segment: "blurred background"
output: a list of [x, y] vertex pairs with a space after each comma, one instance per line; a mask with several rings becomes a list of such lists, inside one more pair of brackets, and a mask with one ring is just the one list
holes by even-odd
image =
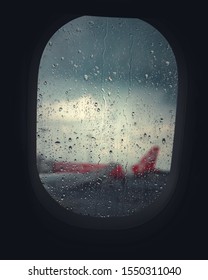
[[51, 38], [46, 46], [42, 56], [39, 69], [37, 103], [37, 150], [38, 164], [42, 161], [52, 162], [57, 161], [104, 163], [115, 162], [122, 164], [126, 171], [136, 162], [154, 145], [159, 145], [160, 152], [156, 167], [166, 171], [170, 171], [175, 124], [178, 79], [177, 72], [177, 66], [174, 54], [168, 42], [159, 31], [149, 24], [139, 19], [97, 17], [85, 16], [71, 21], [58, 30]]

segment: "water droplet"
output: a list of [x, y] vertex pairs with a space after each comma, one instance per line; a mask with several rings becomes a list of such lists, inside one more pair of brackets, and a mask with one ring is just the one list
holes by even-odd
[[166, 139], [164, 137], [162, 140], [163, 145], [164, 144], [166, 143]]
[[63, 55], [61, 58], [62, 62], [64, 59]]
[[44, 85], [47, 85], [47, 81], [44, 81]]
[[168, 61], [165, 62], [168, 67], [170, 63], [169, 61]]
[[72, 138], [71, 137], [67, 140], [72, 141]]
[[60, 144], [60, 141], [56, 141], [55, 144]]
[[112, 79], [109, 75], [108, 79], [111, 83], [112, 81]]
[[76, 32], [81, 32], [81, 30], [78, 26], [76, 29]]
[[148, 74], [145, 74], [145, 78], [147, 79], [148, 78]]
[[72, 146], [69, 146], [70, 151], [72, 148]]
[[100, 112], [100, 108], [97, 108], [97, 112]]
[[61, 201], [63, 201], [66, 195], [64, 194], [62, 194], [61, 199]]
[[60, 113], [63, 109], [61, 106], [59, 109], [59, 111]]
[[85, 80], [87, 81], [89, 78], [89, 76], [85, 74], [84, 77]]
[[50, 40], [49, 45], [50, 46], [54, 45], [53, 44]]
[[89, 21], [89, 25], [92, 26], [94, 25], [94, 21]]

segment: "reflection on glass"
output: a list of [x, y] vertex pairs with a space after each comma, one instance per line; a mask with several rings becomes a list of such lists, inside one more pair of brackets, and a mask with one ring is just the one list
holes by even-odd
[[167, 180], [171, 165], [173, 141], [174, 135], [178, 80], [177, 73], [177, 67], [174, 54], [168, 42], [154, 27], [145, 22], [138, 19], [109, 18], [84, 16], [68, 23], [59, 29], [50, 39], [44, 50], [40, 64], [38, 80], [37, 107], [37, 164], [41, 180], [44, 186], [53, 198], [65, 208], [81, 214], [103, 217], [129, 215], [151, 205], [167, 186]]

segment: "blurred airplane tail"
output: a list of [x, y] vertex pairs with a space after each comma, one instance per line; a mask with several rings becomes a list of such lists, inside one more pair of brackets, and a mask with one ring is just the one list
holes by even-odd
[[156, 170], [155, 168], [158, 155], [159, 151], [159, 147], [157, 146], [153, 146], [143, 157], [140, 161], [140, 162], [132, 166], [132, 170], [134, 174], [134, 175], [139, 176], [139, 175], [143, 175], [146, 173], [153, 172]]

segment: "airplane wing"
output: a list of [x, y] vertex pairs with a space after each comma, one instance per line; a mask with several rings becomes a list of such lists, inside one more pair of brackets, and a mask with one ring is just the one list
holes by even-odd
[[42, 183], [46, 186], [58, 189], [62, 187], [63, 186], [68, 186], [68, 188], [75, 188], [80, 185], [82, 185], [86, 183], [93, 183], [104, 180], [110, 177], [114, 177], [118, 176], [117, 174], [120, 170], [117, 164], [115, 163], [111, 163], [100, 169], [94, 171], [83, 173], [55, 173], [41, 174], [39, 175]]

